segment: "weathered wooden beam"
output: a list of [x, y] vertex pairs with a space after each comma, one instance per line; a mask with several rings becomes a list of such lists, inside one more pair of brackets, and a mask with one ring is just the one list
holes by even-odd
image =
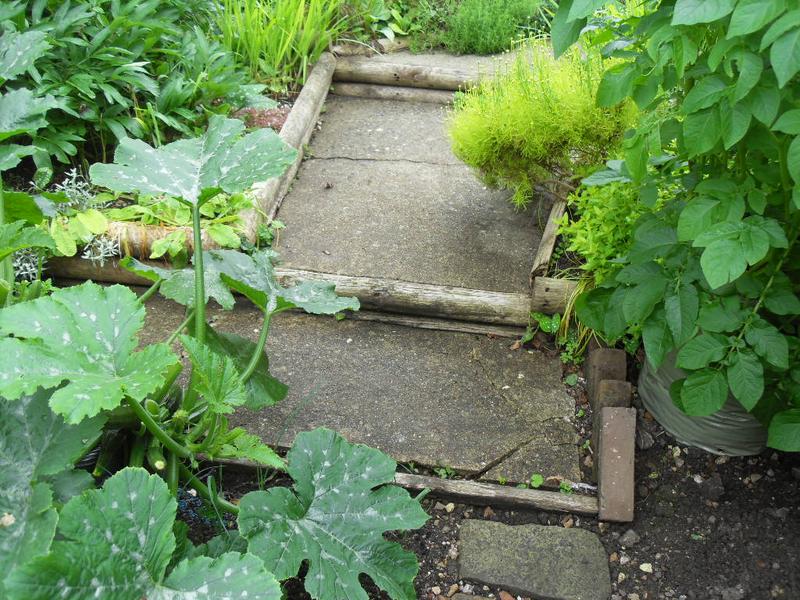
[[474, 73], [461, 70], [414, 65], [393, 64], [388, 62], [374, 61], [365, 57], [342, 57], [337, 62], [333, 81], [390, 85], [454, 91], [471, 87], [477, 84], [480, 77]]
[[418, 490], [430, 489], [432, 495], [472, 504], [510, 507], [527, 510], [540, 510], [592, 515], [598, 515], [598, 498], [577, 494], [565, 494], [558, 492], [534, 489], [526, 489], [465, 480], [444, 479], [405, 473], [395, 473], [395, 483], [407, 489]]
[[457, 332], [508, 338], [520, 338], [524, 332], [524, 328], [520, 326], [509, 326], [431, 318], [363, 310], [355, 312], [348, 313], [347, 318], [353, 320], [373, 321], [410, 327], [435, 330]]
[[[253, 186], [253, 190], [256, 195], [259, 211], [252, 211], [267, 215], [269, 221], [274, 219], [303, 159], [304, 149], [312, 135], [328, 93], [337, 61], [332, 54], [326, 52], [322, 54], [312, 70], [306, 82], [296, 100], [289, 115], [280, 132], [281, 139], [299, 152], [294, 162], [281, 177], [262, 182]], [[260, 221], [257, 214], [248, 216], [248, 222], [254, 223], [256, 228]]]
[[532, 310], [548, 314], [563, 313], [567, 305], [568, 300], [575, 291], [577, 287], [577, 281], [565, 279], [559, 279], [539, 276], [534, 278], [532, 285]]
[[488, 291], [369, 277], [364, 277], [323, 273], [279, 267], [276, 271], [282, 283], [288, 284], [304, 280], [334, 282], [338, 294], [358, 297], [364, 307], [379, 311], [483, 323], [524, 326], [528, 324], [532, 298], [526, 294]]
[[431, 89], [358, 83], [336, 83], [331, 90], [334, 95], [372, 99], [430, 103], [446, 105], [453, 103], [454, 93], [450, 91]]
[[559, 227], [566, 208], [566, 201], [562, 199], [556, 199], [551, 208], [531, 269], [530, 279], [532, 283], [534, 278], [540, 275], [547, 275], [548, 268], [555, 246]]

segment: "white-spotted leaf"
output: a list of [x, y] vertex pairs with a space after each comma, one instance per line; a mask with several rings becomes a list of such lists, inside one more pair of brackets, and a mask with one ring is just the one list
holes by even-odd
[[296, 151], [288, 146], [275, 132], [267, 128], [244, 135], [245, 126], [242, 121], [215, 115], [210, 118], [208, 128], [203, 137], [176, 141], [156, 149], [141, 141], [128, 138], [122, 139], [116, 151], [114, 164], [96, 164], [91, 167], [90, 174], [93, 184], [119, 192], [138, 192], [144, 194], [165, 194], [193, 204], [212, 193], [220, 190], [230, 193], [243, 192], [254, 183], [281, 175], [295, 159]]
[[177, 358], [165, 344], [155, 344], [137, 352], [137, 335], [144, 322], [144, 309], [133, 292], [122, 286], [102, 287], [88, 281], [80, 286], [56, 290], [53, 295], [0, 310], [0, 334], [16, 336], [0, 339], [0, 353], [4, 358], [4, 368], [0, 373], [0, 394], [10, 399], [15, 399], [38, 388], [58, 388], [51, 397], [50, 406], [70, 423], [77, 423], [102, 411], [116, 408], [126, 395], [141, 401], [164, 382], [163, 373], [177, 362]]
[[280, 579], [295, 576], [306, 559], [309, 564], [304, 586], [312, 598], [330, 600], [366, 600], [367, 596], [359, 581], [359, 575], [364, 572], [393, 599], [413, 600], [416, 596], [412, 582], [419, 568], [414, 555], [382, 537], [387, 530], [406, 530], [422, 526], [428, 518], [418, 502], [414, 501], [405, 490], [389, 485], [393, 481], [396, 463], [378, 450], [351, 444], [335, 432], [318, 429], [297, 436], [288, 456], [288, 471], [295, 482], [294, 490], [281, 488], [249, 493], [241, 499], [238, 520], [240, 532], [249, 542], [249, 551], [263, 559], [266, 567]]

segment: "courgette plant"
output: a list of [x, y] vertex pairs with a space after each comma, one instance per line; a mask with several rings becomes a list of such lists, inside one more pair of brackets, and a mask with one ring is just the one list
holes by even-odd
[[[102, 287], [88, 282], [0, 311], [0, 353], [4, 358], [0, 387], [3, 435], [0, 441], [0, 556], [6, 596], [12, 598], [171, 598], [281, 598], [277, 580], [293, 577], [307, 561], [306, 588], [313, 598], [350, 600], [367, 597], [357, 578], [364, 572], [393, 598], [414, 599], [413, 579], [418, 568], [415, 556], [383, 538], [383, 531], [420, 527], [428, 517], [407, 491], [391, 486], [396, 463], [378, 451], [350, 443], [324, 428], [298, 435], [285, 461], [253, 435], [229, 427], [225, 416], [241, 405], [255, 409], [280, 401], [288, 389], [269, 374], [265, 345], [271, 320], [282, 312], [297, 308], [320, 315], [358, 309], [358, 300], [336, 296], [333, 284], [307, 281], [286, 289], [276, 279], [270, 252], [202, 251], [199, 209], [218, 192], [240, 193], [255, 181], [280, 175], [296, 156], [271, 129], [245, 134], [242, 122], [213, 116], [204, 136], [153, 148], [138, 140], [123, 140], [117, 151], [115, 164], [97, 164], [90, 171], [93, 183], [115, 191], [172, 195], [191, 208], [193, 219], [193, 267], [167, 270], [127, 258], [122, 265], [154, 282], [140, 298], [123, 286]], [[206, 485], [197, 477], [198, 455], [214, 458], [239, 458], [289, 472], [295, 486], [247, 493], [237, 505], [223, 498], [211, 477]], [[227, 532], [196, 548], [186, 539], [186, 527], [175, 521], [176, 494], [180, 486], [193, 487], [217, 509], [238, 515], [239, 533]], [[233, 292], [240, 292], [262, 310], [264, 323], [257, 343], [215, 330], [206, 321], [205, 308], [211, 297], [227, 310], [234, 306]], [[125, 452], [129, 465], [107, 480], [102, 490], [84, 490], [94, 484], [86, 472], [73, 469], [74, 462], [108, 432], [128, 442]], [[157, 292], [187, 307], [185, 321], [163, 342], [137, 349], [147, 299]], [[188, 355], [192, 370], [185, 390], [176, 383], [183, 367], [171, 346], [178, 339]]]

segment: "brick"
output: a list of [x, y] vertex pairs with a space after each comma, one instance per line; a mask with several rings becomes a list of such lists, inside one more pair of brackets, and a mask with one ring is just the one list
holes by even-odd
[[[599, 446], [599, 434], [601, 427], [601, 416], [603, 408], [630, 408], [632, 399], [632, 386], [628, 381], [608, 380], [604, 380], [599, 382], [596, 393], [596, 397], [593, 407], [593, 424], [591, 445], [594, 452]], [[596, 479], [598, 462], [594, 461], [592, 469]]]
[[594, 405], [600, 382], [604, 380], [626, 380], [627, 370], [627, 357], [623, 350], [608, 348], [599, 348], [591, 351], [586, 363], [586, 373], [587, 385], [590, 402]]
[[608, 407], [602, 409], [600, 415], [599, 441], [595, 456], [598, 468], [599, 520], [604, 521], [629, 522], [633, 520], [634, 504], [634, 471], [636, 410], [632, 408]]

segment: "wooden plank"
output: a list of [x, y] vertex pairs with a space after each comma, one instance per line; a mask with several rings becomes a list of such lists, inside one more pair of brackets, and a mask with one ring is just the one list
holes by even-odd
[[573, 280], [552, 278], [548, 277], [539, 276], [534, 278], [532, 285], [532, 297], [531, 310], [548, 314], [563, 313], [570, 297], [575, 291], [577, 287], [577, 282]]
[[[299, 152], [294, 162], [281, 177], [262, 182], [253, 186], [257, 199], [259, 212], [266, 215], [269, 222], [274, 219], [287, 192], [303, 160], [304, 148], [311, 138], [329, 90], [337, 60], [328, 52], [322, 54], [313, 69], [295, 102], [289, 115], [280, 133], [282, 139]], [[260, 222], [257, 217], [250, 219], [256, 226]]]
[[556, 242], [559, 227], [562, 218], [566, 209], [566, 201], [562, 199], [556, 199], [553, 203], [531, 268], [530, 278], [532, 282], [536, 276], [543, 275], [547, 275], [549, 265]]
[[528, 510], [542, 510], [591, 515], [598, 515], [598, 500], [594, 497], [577, 494], [564, 494], [557, 492], [534, 489], [526, 489], [465, 480], [442, 479], [405, 473], [395, 473], [395, 483], [410, 490], [419, 490], [430, 489], [432, 495], [472, 504], [511, 507]]
[[409, 282], [398, 280], [333, 274], [277, 267], [276, 271], [282, 284], [286, 285], [303, 280], [334, 282], [338, 294], [358, 297], [363, 307], [384, 312], [418, 315], [462, 321], [522, 326], [527, 326], [531, 307], [531, 298], [526, 294], [499, 292]]
[[430, 318], [361, 310], [356, 312], [348, 313], [346, 318], [354, 320], [374, 321], [403, 326], [434, 330], [458, 332], [516, 339], [521, 337], [524, 332], [522, 327], [508, 326]]
[[342, 96], [384, 100], [389, 100], [430, 103], [446, 105], [452, 103], [454, 99], [454, 93], [450, 91], [397, 86], [390, 86], [360, 83], [336, 83], [330, 93]]
[[[365, 277], [356, 277], [277, 267], [276, 273], [282, 285], [288, 286], [304, 280], [334, 282], [338, 294], [358, 297], [363, 307], [386, 312], [437, 318], [451, 322], [486, 323], [499, 325], [523, 327], [527, 325], [530, 308], [530, 297], [524, 294], [495, 292]], [[118, 266], [118, 260], [109, 260], [103, 267], [79, 258], [53, 258], [49, 263], [51, 272], [63, 278], [84, 279], [133, 285], [151, 285], [147, 281]], [[453, 330], [467, 330], [471, 328], [470, 332], [501, 334], [501, 329], [489, 331], [483, 326], [454, 325], [450, 326], [422, 320], [423, 327]], [[149, 261], [142, 261], [168, 268], [167, 264]], [[396, 316], [396, 322], [404, 319], [400, 316]], [[411, 320], [406, 319], [404, 324], [411, 324]], [[504, 333], [509, 336], [510, 330], [506, 329]]]
[[455, 91], [476, 85], [479, 79], [477, 74], [461, 70], [413, 65], [403, 65], [372, 61], [368, 58], [362, 57], [343, 57], [337, 61], [336, 69], [334, 75], [334, 81], [388, 85]]

